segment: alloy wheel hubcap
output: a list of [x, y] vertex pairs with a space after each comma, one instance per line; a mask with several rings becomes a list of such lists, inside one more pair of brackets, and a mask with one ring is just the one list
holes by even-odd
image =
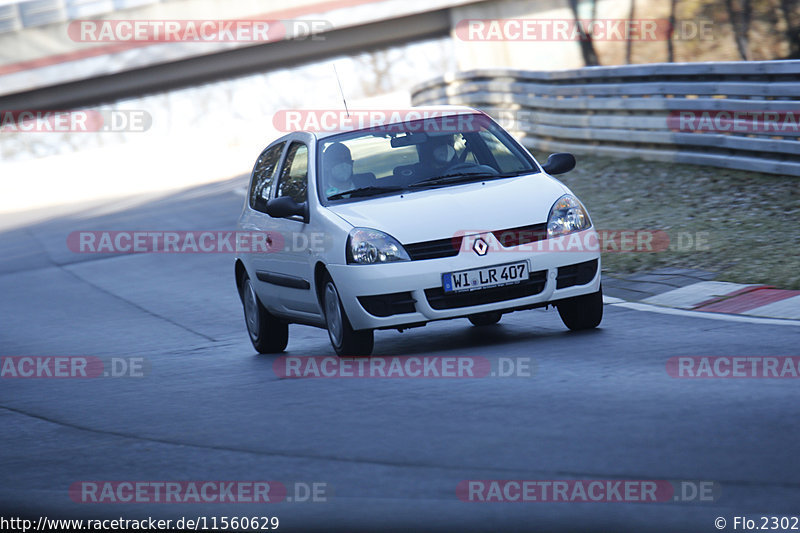
[[256, 295], [249, 279], [245, 281], [244, 296], [244, 307], [247, 327], [250, 334], [254, 339], [258, 337], [259, 313]]
[[339, 303], [338, 294], [332, 283], [328, 283], [325, 289], [325, 313], [328, 331], [330, 336], [336, 346], [342, 345], [343, 322]]

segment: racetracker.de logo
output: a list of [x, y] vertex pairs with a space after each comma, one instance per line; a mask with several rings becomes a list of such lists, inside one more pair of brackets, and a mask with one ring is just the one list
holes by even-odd
[[673, 378], [699, 379], [720, 378], [738, 379], [747, 378], [800, 378], [800, 356], [681, 356], [670, 358], [666, 364], [666, 371]]
[[7, 133], [52, 133], [143, 132], [149, 130], [153, 123], [151, 114], [144, 110], [75, 110], [71, 111], [53, 110], [0, 110], [0, 134]]
[[292, 39], [324, 40], [324, 33], [333, 29], [332, 22], [325, 20], [295, 19], [277, 20], [214, 20], [210, 19], [194, 20], [76, 20], [69, 23], [68, 35], [71, 40], [77, 42], [114, 42], [167, 43], [254, 42], [264, 43]]
[[670, 249], [670, 238], [666, 231], [660, 230], [636, 230], [630, 229], [585, 231], [550, 237], [544, 224], [539, 227], [519, 228], [504, 230], [487, 231], [475, 230], [459, 230], [452, 236], [452, 246], [462, 252], [472, 251], [477, 240], [481, 239], [486, 245], [486, 253], [507, 252], [589, 252], [616, 253], [637, 252], [641, 253], [662, 252]]
[[103, 358], [91, 356], [2, 356], [0, 360], [0, 378], [7, 379], [21, 379], [52, 378], [56, 379], [71, 378], [94, 378], [109, 377], [113, 378], [134, 377], [143, 377], [149, 373], [150, 369], [149, 361], [142, 357], [119, 357]]
[[533, 377], [536, 372], [535, 362], [529, 357], [500, 357], [491, 359], [475, 356], [454, 356], [450, 357], [430, 356], [375, 356], [367, 358], [343, 358], [332, 356], [279, 356], [273, 363], [273, 372], [280, 378], [381, 378], [466, 379], [496, 377]]
[[67, 238], [67, 246], [73, 253], [110, 253], [119, 254], [142, 253], [267, 253], [285, 250], [290, 247], [302, 249], [317, 248], [321, 250], [324, 242], [324, 235], [320, 233], [310, 236], [296, 233], [287, 241], [280, 232], [203, 231], [77, 231], [69, 234]]
[[463, 480], [456, 486], [456, 495], [463, 502], [498, 503], [502, 502], [529, 503], [610, 503], [615, 502], [636, 503], [693, 502], [699, 503], [716, 501], [720, 497], [721, 489], [719, 483], [712, 481], [629, 480], [599, 479], [579, 480]]
[[456, 24], [455, 33], [457, 39], [464, 41], [530, 41], [551, 42], [564, 41], [569, 42], [590, 40], [595, 41], [653, 41], [680, 40], [712, 40], [712, 21], [682, 21], [673, 27], [668, 19], [578, 19], [524, 18], [512, 18], [510, 19], [463, 19]]
[[74, 502], [84, 504], [132, 504], [169, 504], [204, 503], [206, 504], [247, 503], [257, 504], [289, 502], [298, 503], [323, 503], [328, 501], [332, 494], [331, 487], [325, 482], [298, 482], [284, 483], [277, 481], [226, 480], [158, 481], [130, 480], [126, 481], [78, 481], [71, 484], [68, 490], [70, 499]]
[[451, 109], [422, 108], [400, 109], [345, 109], [293, 109], [279, 110], [273, 117], [273, 127], [280, 132], [306, 131], [315, 132], [337, 132], [362, 129], [384, 132], [395, 132], [456, 133], [480, 131], [488, 126], [490, 119], [482, 113], [468, 112], [455, 112]]
[[667, 119], [667, 125], [669, 129], [684, 132], [716, 132], [729, 133], [782, 135], [795, 136], [800, 135], [800, 107], [795, 111], [730, 110], [678, 110], [670, 112]]

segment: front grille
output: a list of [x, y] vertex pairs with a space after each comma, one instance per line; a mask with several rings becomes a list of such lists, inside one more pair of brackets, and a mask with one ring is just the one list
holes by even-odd
[[457, 256], [460, 250], [463, 237], [459, 236], [453, 236], [455, 237], [403, 245], [412, 260], [422, 260]]
[[517, 284], [465, 292], [445, 293], [442, 287], [426, 289], [425, 293], [428, 303], [433, 309], [440, 310], [459, 308], [498, 302], [531, 296], [542, 292], [545, 286], [547, 278], [547, 270], [531, 272], [528, 280]]
[[583, 285], [589, 283], [595, 276], [597, 271], [598, 263], [597, 259], [585, 262], [579, 263], [558, 268], [556, 282], [557, 280], [556, 288], [560, 289], [577, 285]]
[[378, 295], [358, 297], [359, 302], [366, 311], [372, 315], [378, 317], [386, 317], [398, 314], [409, 313], [415, 312], [415, 301], [410, 292], [401, 292]]
[[502, 230], [497, 230], [492, 232], [494, 236], [500, 243], [503, 247], [512, 247], [526, 244], [532, 242], [536, 242], [547, 238], [547, 223], [538, 224]]

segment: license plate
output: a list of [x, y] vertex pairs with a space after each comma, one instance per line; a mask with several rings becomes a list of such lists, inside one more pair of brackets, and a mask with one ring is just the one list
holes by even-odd
[[443, 274], [443, 288], [445, 292], [455, 292], [470, 291], [518, 283], [528, 279], [528, 261], [499, 265]]

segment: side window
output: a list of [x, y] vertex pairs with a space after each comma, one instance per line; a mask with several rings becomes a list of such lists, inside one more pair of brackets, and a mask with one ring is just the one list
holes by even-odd
[[308, 171], [308, 149], [306, 145], [298, 142], [293, 142], [289, 147], [285, 161], [281, 171], [276, 190], [276, 197], [287, 196], [291, 197], [298, 203], [306, 202]]
[[276, 168], [280, 158], [285, 143], [280, 143], [265, 150], [259, 157], [254, 168], [249, 201], [251, 208], [261, 211], [265, 210], [267, 201], [269, 200]]

